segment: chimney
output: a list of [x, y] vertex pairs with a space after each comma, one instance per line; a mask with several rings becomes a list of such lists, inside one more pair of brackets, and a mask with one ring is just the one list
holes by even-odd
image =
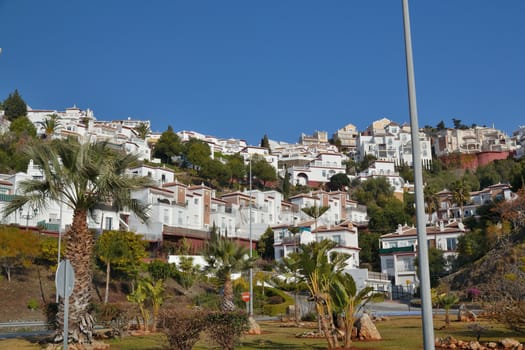
[[398, 225], [397, 233], [400, 235], [404, 234], [403, 233], [403, 229], [401, 224]]

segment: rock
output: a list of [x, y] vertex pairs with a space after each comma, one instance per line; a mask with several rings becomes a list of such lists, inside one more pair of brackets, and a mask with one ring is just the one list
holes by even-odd
[[490, 342], [485, 345], [490, 349], [496, 349], [498, 345], [497, 344], [496, 342]]
[[478, 341], [470, 341], [468, 344], [468, 349], [475, 350], [480, 350], [482, 347]]
[[252, 335], [259, 335], [262, 333], [261, 330], [260, 326], [257, 323], [253, 317], [249, 317], [248, 321], [249, 327], [247, 334]]
[[461, 305], [458, 310], [458, 321], [463, 322], [476, 322], [477, 318], [476, 314], [472, 311], [468, 310], [465, 304], [461, 304]]
[[367, 313], [364, 313], [359, 319], [356, 324], [358, 338], [364, 340], [381, 340], [382, 338], [380, 334], [372, 321]]
[[516, 348], [520, 345], [522, 345], [517, 340], [509, 338], [504, 338], [506, 339], [501, 340], [501, 343], [505, 349], [511, 349]]

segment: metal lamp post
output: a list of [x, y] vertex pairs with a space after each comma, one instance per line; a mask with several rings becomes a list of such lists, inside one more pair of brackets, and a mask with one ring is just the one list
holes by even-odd
[[417, 109], [414, 68], [413, 62], [408, 0], [402, 0], [404, 30], [406, 61], [411, 129], [414, 177], [418, 246], [419, 268], [420, 273], [422, 309], [423, 332], [424, 350], [434, 350], [434, 335], [432, 313], [432, 306], [430, 290], [430, 278], [428, 258], [428, 252], [426, 228], [426, 220], [424, 208], [422, 169]]
[[[252, 260], [253, 254], [253, 250], [252, 243], [253, 245], [252, 234], [252, 202], [251, 204], [252, 198], [252, 167], [251, 158], [250, 156], [249, 167], [249, 197], [250, 195], [249, 204], [249, 251], [250, 261]], [[250, 294], [249, 307], [249, 316], [253, 318], [253, 269], [250, 265], [249, 276], [249, 290]]]

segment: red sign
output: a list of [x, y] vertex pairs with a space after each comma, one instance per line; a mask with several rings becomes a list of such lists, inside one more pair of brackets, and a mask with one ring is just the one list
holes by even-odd
[[241, 295], [241, 297], [244, 302], [248, 302], [250, 299], [250, 292], [242, 292]]

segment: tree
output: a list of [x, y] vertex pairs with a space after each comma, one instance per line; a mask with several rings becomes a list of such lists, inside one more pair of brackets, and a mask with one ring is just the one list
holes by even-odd
[[265, 133], [263, 137], [261, 140], [260, 146], [261, 148], [265, 148], [269, 150], [270, 150], [270, 146], [268, 137]]
[[223, 284], [223, 297], [221, 303], [221, 309], [224, 311], [233, 311], [235, 307], [233, 300], [233, 286], [231, 277], [232, 273], [239, 272], [246, 270], [252, 265], [253, 259], [249, 259], [248, 248], [241, 246], [226, 238], [218, 237], [215, 241], [210, 241], [206, 248], [205, 254], [205, 258], [208, 265], [207, 270], [215, 273], [217, 277]]
[[330, 207], [328, 206], [319, 206], [315, 205], [311, 207], [306, 207], [301, 209], [305, 214], [315, 219], [315, 229], [317, 229], [317, 221], [319, 217], [320, 217], [330, 209]]
[[263, 157], [255, 156], [252, 160], [252, 176], [263, 182], [262, 183], [263, 187], [266, 187], [266, 183], [270, 181], [275, 181], [277, 178], [276, 172], [274, 167], [267, 162]]
[[439, 200], [438, 191], [436, 187], [432, 184], [427, 184], [424, 188], [424, 197], [425, 205], [427, 210], [428, 218], [428, 222], [431, 222], [433, 213], [439, 209]]
[[[428, 257], [429, 271], [431, 287], [437, 287], [439, 284], [439, 279], [446, 274], [446, 265], [447, 263], [441, 250], [436, 248], [430, 247], [428, 250]], [[417, 262], [415, 266], [419, 266]]]
[[150, 130], [151, 132], [149, 125], [146, 123], [142, 122], [138, 124], [134, 129], [135, 132], [140, 139], [145, 140], [150, 133]]
[[152, 331], [156, 333], [157, 327], [157, 322], [160, 309], [164, 301], [164, 292], [165, 294], [164, 281], [162, 280], [158, 280], [154, 282], [145, 279], [144, 283], [144, 287], [148, 300], [151, 305], [152, 309]]
[[36, 129], [33, 123], [25, 116], [20, 116], [13, 120], [9, 126], [9, 130], [15, 134], [18, 139], [23, 136], [35, 138], [36, 136]]
[[20, 95], [16, 88], [15, 91], [8, 96], [6, 100], [4, 100], [3, 104], [4, 114], [6, 118], [10, 121], [12, 121], [19, 117], [27, 115], [27, 106], [25, 102]]
[[343, 346], [345, 349], [350, 348], [352, 341], [352, 331], [356, 318], [356, 316], [371, 300], [383, 298], [383, 294], [374, 292], [374, 288], [371, 286], [367, 286], [358, 291], [354, 280], [352, 276], [346, 273], [341, 273], [336, 276], [330, 290], [330, 296], [334, 306], [334, 311], [343, 319], [343, 329], [344, 333], [343, 340]]
[[194, 169], [202, 167], [206, 162], [210, 160], [211, 151], [209, 145], [205, 142], [198, 139], [192, 138], [183, 145], [183, 152], [186, 162]]
[[44, 130], [44, 135], [42, 136], [46, 139], [50, 139], [55, 132], [61, 125], [59, 121], [60, 117], [56, 114], [51, 114], [44, 119], [44, 121], [40, 121], [36, 123], [41, 126]]
[[229, 157], [226, 163], [227, 168], [229, 168], [231, 172], [230, 187], [232, 187], [234, 182], [235, 181], [239, 182], [246, 177], [246, 169], [243, 158], [238, 153], [234, 155]]
[[231, 169], [229, 168], [220, 161], [215, 159], [206, 159], [199, 170], [199, 175], [206, 179], [210, 181], [216, 180], [219, 186], [226, 186], [230, 183], [231, 177]]
[[327, 184], [328, 189], [332, 191], [344, 191], [346, 187], [350, 185], [350, 180], [346, 174], [344, 173], [339, 173], [332, 176]]
[[37, 235], [31, 232], [21, 231], [17, 228], [3, 227], [0, 230], [0, 264], [4, 270], [9, 283], [11, 281], [13, 270], [17, 268], [30, 266], [35, 258], [40, 254], [40, 243]]
[[337, 244], [332, 241], [324, 240], [320, 242], [313, 242], [307, 245], [301, 245], [299, 252], [290, 254], [294, 266], [304, 282], [305, 282], [314, 301], [316, 310], [322, 331], [328, 343], [328, 348], [333, 349], [338, 348], [339, 344], [333, 320], [333, 301], [330, 294], [331, 287], [336, 281], [343, 270], [347, 256], [344, 254], [329, 251]]
[[445, 327], [449, 327], [450, 326], [450, 322], [449, 311], [451, 307], [459, 302], [459, 298], [455, 295], [450, 293], [443, 293], [443, 294], [437, 296], [437, 301], [445, 310]]
[[137, 235], [133, 232], [127, 231], [105, 231], [99, 238], [96, 243], [96, 252], [97, 256], [106, 266], [106, 282], [104, 302], [106, 304], [108, 302], [111, 267], [112, 265], [121, 270], [125, 271], [141, 263], [141, 260], [147, 256], [145, 248], [145, 242]]
[[[143, 323], [142, 327], [143, 331], [147, 332], [150, 317], [150, 313], [146, 306], [146, 302], [148, 297], [147, 287], [146, 285], [147, 281], [143, 279], [139, 280], [136, 288], [127, 296], [127, 300], [132, 303], [137, 304], [141, 318]], [[139, 328], [141, 327], [138, 319], [137, 318]]]
[[257, 243], [257, 251], [259, 255], [262, 258], [266, 260], [275, 260], [274, 249], [273, 245], [274, 243], [274, 234], [272, 229], [269, 226], [264, 233], [260, 237]]
[[436, 126], [436, 129], [439, 130], [445, 130], [446, 128], [445, 123], [442, 119]]
[[360, 252], [359, 253], [359, 258], [361, 266], [364, 267], [368, 264], [371, 271], [380, 271], [379, 243], [380, 233], [361, 233], [358, 235]]
[[165, 132], [163, 132], [156, 144], [154, 149], [153, 156], [161, 159], [162, 163], [169, 164], [173, 163], [172, 159], [176, 156], [181, 154], [182, 150], [182, 145], [179, 137], [173, 130], [172, 126], [170, 125]]
[[353, 198], [359, 202], [363, 203], [368, 206], [373, 203], [380, 205], [384, 203], [385, 199], [393, 196], [393, 188], [385, 177], [379, 177], [375, 178], [372, 178], [365, 181], [361, 181], [353, 194]]
[[[147, 221], [147, 206], [130, 196], [130, 191], [152, 184], [151, 178], [126, 175], [126, 169], [136, 164], [137, 159], [134, 155], [118, 153], [112, 149], [104, 142], [80, 144], [75, 140], [58, 140], [52, 143], [32, 143], [25, 151], [42, 173], [43, 177], [22, 181], [20, 185], [22, 196], [15, 197], [4, 209], [4, 215], [8, 215], [27, 204], [40, 208], [45, 207], [49, 201], [59, 202], [73, 210], [73, 218], [71, 226], [65, 235], [67, 242], [65, 258], [70, 260], [75, 272], [75, 285], [71, 296], [70, 311], [70, 328], [73, 333], [72, 341], [89, 341], [93, 328], [93, 324], [89, 309], [91, 297], [92, 265], [94, 242], [94, 233], [87, 228], [87, 214], [92, 212], [102, 203], [111, 203], [118, 210], [126, 209], [136, 214], [140, 219]], [[63, 305], [61, 304], [58, 318], [60, 325], [63, 321]]]
[[460, 208], [460, 216], [462, 220], [464, 217], [464, 209], [463, 211], [464, 206], [470, 199], [470, 192], [471, 188], [465, 180], [465, 176], [452, 184], [452, 190], [451, 188], [453, 200]]
[[289, 199], [288, 198], [290, 194], [290, 186], [291, 188], [290, 180], [291, 174], [285, 169], [285, 173], [284, 178], [282, 181], [282, 192], [285, 199]]

